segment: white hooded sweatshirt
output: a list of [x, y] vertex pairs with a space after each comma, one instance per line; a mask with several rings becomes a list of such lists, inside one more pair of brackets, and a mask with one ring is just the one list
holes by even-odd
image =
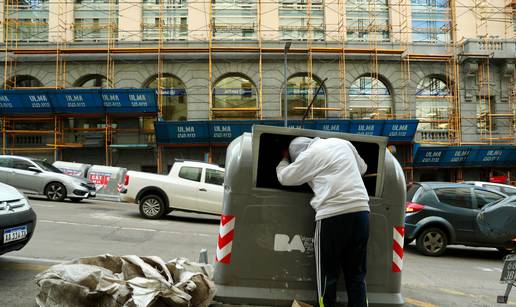
[[367, 166], [354, 147], [349, 141], [334, 138], [326, 139], [298, 137], [292, 141], [289, 147], [290, 158], [294, 161], [290, 164], [287, 159], [283, 159], [276, 168], [278, 180], [282, 185], [293, 186], [308, 183], [314, 192], [314, 196], [311, 200], [311, 205], [316, 212], [316, 220], [322, 219], [342, 214], [363, 211], [369, 211], [369, 197], [361, 176], [367, 171]]

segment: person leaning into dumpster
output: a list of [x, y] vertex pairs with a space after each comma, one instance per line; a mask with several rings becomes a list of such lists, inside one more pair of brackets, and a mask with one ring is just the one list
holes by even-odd
[[[336, 305], [337, 282], [342, 268], [346, 286], [349, 307], [367, 306], [366, 288], [365, 284], [367, 243], [369, 235], [369, 197], [362, 178], [367, 169], [367, 165], [358, 153], [356, 149], [349, 141], [333, 138], [326, 139], [301, 137], [297, 137], [290, 143], [288, 151], [283, 151], [283, 158], [276, 169], [278, 179], [281, 184], [287, 186], [294, 186], [306, 183], [312, 188], [314, 195], [310, 202], [316, 213], [316, 227], [314, 240], [317, 268], [317, 281], [320, 306], [331, 307]], [[289, 164], [289, 154], [292, 162]]]

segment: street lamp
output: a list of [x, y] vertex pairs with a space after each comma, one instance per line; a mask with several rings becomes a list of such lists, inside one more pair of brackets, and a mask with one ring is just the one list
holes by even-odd
[[288, 126], [287, 121], [288, 112], [287, 107], [287, 102], [288, 98], [287, 93], [287, 81], [288, 83], [287, 77], [288, 79], [287, 72], [287, 57], [289, 49], [290, 49], [291, 43], [290, 41], [286, 41], [284, 49], [284, 100], [283, 104], [284, 114], [284, 126], [286, 127]]

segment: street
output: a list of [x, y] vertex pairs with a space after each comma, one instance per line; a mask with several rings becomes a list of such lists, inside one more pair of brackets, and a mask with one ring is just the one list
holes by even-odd
[[[137, 205], [90, 200], [79, 203], [63, 202], [49, 202], [41, 198], [30, 201], [38, 216], [36, 231], [30, 243], [19, 251], [0, 256], [0, 306], [35, 306], [36, 286], [32, 280], [34, 275], [55, 263], [80, 257], [103, 254], [124, 255], [129, 254], [158, 256], [167, 261], [177, 257], [186, 257], [197, 262], [201, 248], [207, 248], [211, 264], [213, 260], [218, 229], [218, 217], [200, 214], [174, 212], [160, 220], [147, 220], [140, 217]], [[495, 249], [452, 247], [441, 257], [427, 257], [417, 254], [412, 244], [405, 251], [402, 292], [408, 306], [496, 306], [496, 296], [503, 293], [506, 287], [498, 282], [502, 267], [501, 256]], [[516, 306], [516, 291], [512, 292], [508, 306]]]

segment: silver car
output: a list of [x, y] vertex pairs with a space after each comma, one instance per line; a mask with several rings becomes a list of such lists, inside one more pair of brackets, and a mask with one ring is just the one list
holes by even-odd
[[28, 194], [45, 195], [49, 200], [58, 201], [63, 201], [66, 197], [75, 202], [91, 197], [95, 197], [96, 192], [94, 184], [87, 181], [86, 179], [73, 177], [65, 174], [55, 167], [43, 160], [33, 159], [17, 156], [0, 155], [0, 182], [8, 184]]

